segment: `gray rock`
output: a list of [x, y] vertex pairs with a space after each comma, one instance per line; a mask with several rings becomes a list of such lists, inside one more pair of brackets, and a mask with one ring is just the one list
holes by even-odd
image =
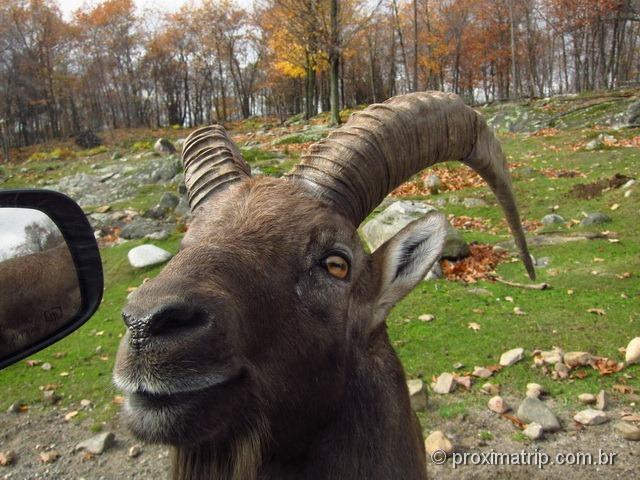
[[484, 288], [480, 287], [470, 287], [466, 290], [470, 293], [475, 295], [484, 296], [491, 296], [492, 294], [490, 291]]
[[627, 190], [637, 183], [638, 182], [634, 179], [629, 179], [622, 187], [621, 186], [622, 190]]
[[510, 407], [506, 403], [503, 398], [498, 395], [492, 397], [488, 402], [488, 409], [494, 412], [500, 414], [504, 413], [510, 410]]
[[507, 367], [512, 365], [521, 360], [523, 356], [524, 350], [523, 348], [516, 348], [505, 352], [502, 354], [499, 362], [501, 366]]
[[427, 399], [423, 381], [419, 379], [412, 379], [407, 381], [407, 386], [409, 391], [411, 406], [414, 411], [419, 411], [425, 409], [427, 404]]
[[171, 156], [167, 158], [160, 161], [159, 163], [153, 162], [153, 164], [158, 166], [151, 174], [151, 181], [154, 183], [167, 182], [173, 179], [177, 174], [181, 172], [181, 166], [179, 161], [176, 156]]
[[472, 375], [479, 378], [489, 378], [493, 373], [492, 371], [486, 368], [478, 366], [475, 366]]
[[186, 138], [178, 138], [174, 143], [176, 150], [181, 152], [184, 144], [186, 140]]
[[597, 402], [596, 396], [590, 393], [584, 393], [579, 395], [578, 394], [578, 399], [581, 403], [588, 404], [593, 404]]
[[157, 207], [167, 210], [172, 210], [179, 204], [180, 198], [173, 194], [169, 192], [165, 192], [161, 197]]
[[528, 178], [535, 176], [537, 174], [537, 170], [533, 168], [528, 166], [523, 166], [525, 167], [520, 167], [516, 169], [515, 169], [513, 173], [520, 176]]
[[525, 423], [537, 423], [542, 426], [542, 430], [552, 432], [557, 431], [561, 429], [560, 423], [554, 413], [540, 400], [538, 398], [526, 397], [520, 405], [517, 412], [517, 417]]
[[105, 451], [112, 446], [115, 440], [115, 435], [111, 432], [103, 432], [91, 438], [77, 444], [75, 448], [76, 451], [80, 450], [84, 450], [90, 453], [97, 455], [101, 454]]
[[172, 143], [168, 139], [164, 138], [159, 138], [156, 142], [153, 147], [155, 152], [161, 154], [168, 155], [176, 153], [176, 149]]
[[592, 355], [588, 352], [573, 351], [571, 352], [566, 352], [564, 355], [564, 362], [569, 368], [573, 368], [581, 366], [587, 366], [592, 359]]
[[188, 200], [186, 196], [182, 196], [179, 201], [178, 205], [176, 206], [174, 210], [174, 214], [179, 217], [190, 216], [191, 212], [190, 207]]
[[135, 458], [139, 456], [142, 452], [142, 448], [140, 444], [135, 444], [128, 449], [128, 453], [127, 453], [130, 458]]
[[640, 427], [628, 422], [622, 421], [615, 424], [615, 429], [617, 433], [627, 440], [636, 441], [640, 441]]
[[542, 257], [535, 259], [535, 263], [534, 261], [535, 266], [541, 268], [545, 268], [549, 265], [550, 261], [550, 257]]
[[61, 398], [56, 392], [55, 390], [44, 390], [42, 393], [42, 397], [43, 403], [48, 405], [52, 405], [58, 402]]
[[610, 402], [609, 397], [605, 390], [601, 390], [596, 397], [596, 409], [603, 411], [607, 409], [609, 405]]
[[435, 262], [431, 269], [430, 270], [427, 274], [424, 279], [427, 280], [435, 280], [443, 278], [444, 275], [441, 267], [440, 262]]
[[50, 371], [52, 369], [52, 365], [50, 363], [46, 362], [41, 365], [41, 368], [46, 371]]
[[525, 436], [532, 440], [537, 440], [543, 437], [543, 429], [541, 425], [535, 422], [531, 422], [533, 423], [528, 424], [526, 428], [522, 432]]
[[468, 244], [461, 233], [453, 227], [449, 225], [448, 228], [446, 241], [440, 258], [455, 260], [467, 257], [470, 253], [470, 249]]
[[447, 394], [451, 392], [455, 387], [455, 383], [453, 375], [447, 372], [440, 374], [437, 380], [432, 386], [434, 392], [440, 394]]
[[111, 157], [111, 160], [118, 160], [122, 158], [122, 154], [121, 153], [116, 151], [116, 152], [113, 153]]
[[159, 241], [165, 240], [169, 237], [169, 233], [165, 230], [161, 230], [163, 231], [156, 232], [149, 234], [145, 235], [144, 239], [145, 238], [152, 240]]
[[611, 222], [611, 217], [606, 214], [598, 212], [588, 214], [581, 222], [580, 221], [581, 226], [597, 225], [606, 223]]
[[425, 180], [424, 183], [425, 188], [428, 189], [431, 194], [437, 194], [441, 187], [441, 181], [438, 175], [434, 174], [429, 174]]
[[149, 244], [137, 246], [128, 252], [128, 259], [131, 265], [136, 268], [140, 268], [160, 264], [166, 262], [172, 257], [171, 253], [154, 245]]
[[23, 406], [23, 402], [19, 401], [15, 402], [14, 402], [8, 407], [7, 412], [10, 413], [20, 413], [20, 408], [22, 404]]
[[628, 106], [626, 113], [626, 121], [627, 125], [632, 126], [640, 126], [640, 100], [636, 100]]
[[560, 363], [563, 361], [564, 353], [561, 349], [555, 348], [550, 351], [540, 351], [540, 355], [545, 364], [555, 365], [556, 363]]
[[134, 239], [143, 238], [147, 235], [165, 230], [167, 229], [167, 226], [160, 223], [160, 222], [147, 218], [137, 217], [130, 223], [123, 227], [120, 233], [120, 237], [127, 239]]
[[561, 216], [557, 214], [547, 214], [541, 220], [544, 225], [563, 224], [565, 223], [565, 219]]
[[596, 425], [604, 423], [609, 420], [608, 416], [603, 411], [594, 409], [587, 409], [579, 412], [572, 418], [579, 423], [585, 425]]
[[434, 431], [430, 434], [429, 434], [425, 440], [425, 449], [428, 455], [432, 455], [436, 452], [443, 452], [447, 455], [451, 455], [454, 450], [453, 444], [442, 431]]
[[484, 200], [477, 198], [464, 198], [462, 202], [463, 206], [467, 208], [483, 207], [488, 205], [487, 204]]

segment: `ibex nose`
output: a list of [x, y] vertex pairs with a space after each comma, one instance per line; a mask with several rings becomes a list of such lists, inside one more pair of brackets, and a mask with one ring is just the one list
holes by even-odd
[[175, 334], [185, 333], [189, 330], [205, 324], [207, 321], [206, 313], [200, 308], [181, 302], [174, 302], [158, 306], [154, 311], [139, 313], [125, 308], [122, 314], [125, 323], [129, 329], [131, 346], [139, 348], [149, 341], [153, 337], [160, 337]]

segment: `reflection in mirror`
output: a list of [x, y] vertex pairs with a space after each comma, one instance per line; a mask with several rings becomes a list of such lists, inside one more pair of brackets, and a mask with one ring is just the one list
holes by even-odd
[[22, 208], [0, 208], [0, 359], [5, 358], [36, 343], [65, 326], [81, 308], [81, 296], [73, 259], [60, 231], [51, 219], [39, 210]]

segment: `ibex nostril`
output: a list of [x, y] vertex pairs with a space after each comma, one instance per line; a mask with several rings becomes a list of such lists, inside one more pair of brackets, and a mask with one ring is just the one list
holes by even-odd
[[164, 335], [180, 331], [185, 331], [203, 325], [207, 322], [207, 318], [206, 314], [202, 309], [183, 303], [171, 303], [158, 307], [155, 311], [148, 313], [135, 315], [127, 312], [123, 312], [123, 319], [129, 330], [131, 341], [134, 346], [139, 347], [151, 337]]

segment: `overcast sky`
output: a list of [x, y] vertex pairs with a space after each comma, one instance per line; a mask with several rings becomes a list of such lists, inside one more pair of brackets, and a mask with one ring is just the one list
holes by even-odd
[[[144, 10], [148, 9], [159, 10], [163, 12], [175, 12], [183, 5], [190, 2], [187, 0], [134, 0], [139, 10]], [[101, 3], [99, 0], [58, 0], [61, 9], [66, 20], [70, 20], [73, 12], [84, 5], [93, 5]], [[253, 0], [235, 0], [235, 3], [247, 8], [253, 4]], [[199, 0], [191, 0], [192, 3], [199, 3]]]

